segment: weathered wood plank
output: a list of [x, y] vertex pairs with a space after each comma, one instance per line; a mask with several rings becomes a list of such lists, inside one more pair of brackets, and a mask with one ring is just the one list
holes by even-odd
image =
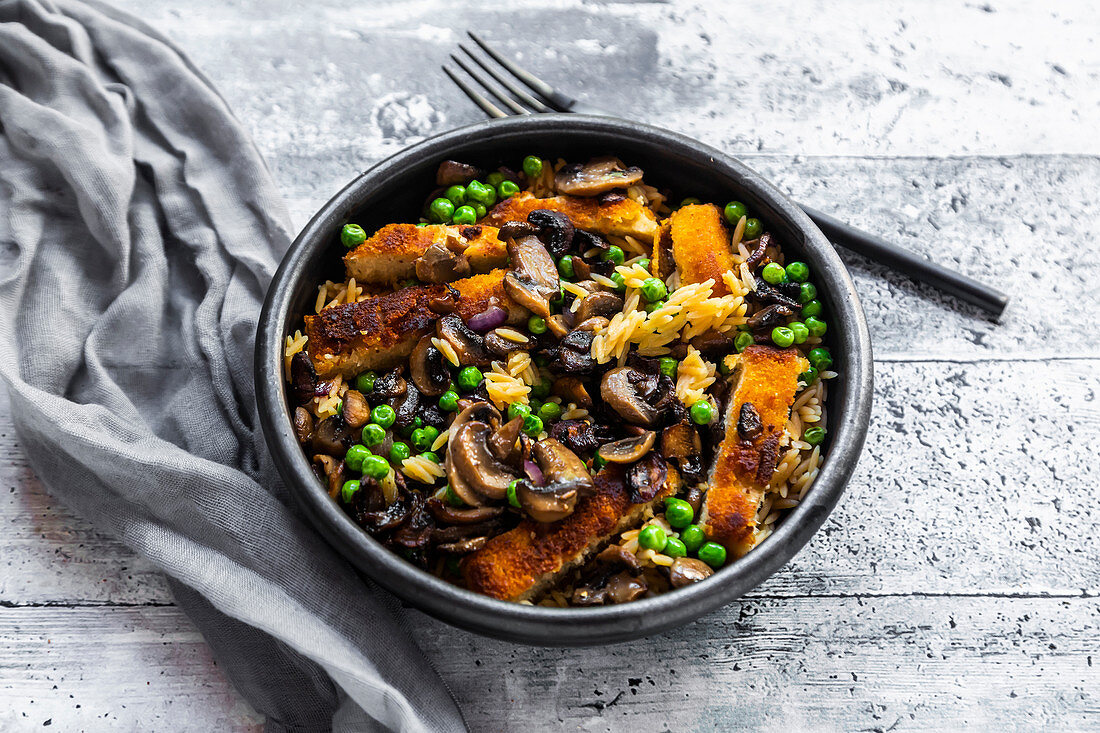
[[420, 641], [454, 690], [475, 730], [546, 730], [637, 731], [641, 720], [649, 730], [896, 730], [1094, 730], [1100, 721], [1100, 661], [1096, 657], [1100, 600], [962, 598], [946, 604], [942, 598], [893, 597], [873, 599], [810, 598], [744, 601], [682, 629], [629, 644], [576, 650], [522, 648], [460, 632], [413, 612]]
[[258, 730], [262, 719], [239, 697], [220, 670], [201, 636], [177, 608], [169, 607], [136, 608], [0, 608], [0, 730], [30, 730], [48, 726], [61, 731], [95, 730], [234, 731]]

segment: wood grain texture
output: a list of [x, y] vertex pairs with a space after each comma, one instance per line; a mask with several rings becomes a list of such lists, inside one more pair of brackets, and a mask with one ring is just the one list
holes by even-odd
[[[670, 634], [602, 650], [534, 650], [475, 637], [410, 611], [413, 623], [477, 730], [569, 728], [584, 730], [755, 730], [1096, 729], [1100, 724], [1096, 661], [1100, 562], [1093, 540], [1100, 530], [1095, 453], [1100, 383], [1100, 252], [1095, 233], [1100, 170], [1099, 8], [1079, 0], [1047, 7], [1021, 2], [708, 3], [595, 0], [518, 0], [503, 8], [429, 0], [351, 4], [338, 2], [125, 0], [118, 2], [176, 40], [216, 84], [268, 160], [298, 227], [356, 172], [428, 135], [481, 119], [475, 109], [437, 70], [467, 27], [477, 29], [550, 81], [623, 115], [685, 132], [742, 157], [792, 196], [1010, 292], [1015, 298], [999, 324], [859, 257], [845, 253], [869, 319], [876, 356], [876, 405], [867, 447], [841, 506], [795, 560], [743, 600]], [[0, 730], [36, 730], [48, 720], [60, 730], [248, 730], [259, 721], [224, 678], [150, 566], [66, 511], [33, 477], [13, 435], [6, 396], [0, 400]]]

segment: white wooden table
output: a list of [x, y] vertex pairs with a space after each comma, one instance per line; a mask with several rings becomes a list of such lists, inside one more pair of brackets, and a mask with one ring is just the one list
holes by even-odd
[[[789, 565], [745, 599], [678, 631], [630, 644], [595, 650], [538, 650], [482, 639], [410, 612], [424, 645], [454, 689], [475, 729], [690, 730], [730, 729], [1095, 729], [1100, 726], [1100, 524], [1098, 451], [1100, 370], [1100, 250], [1096, 236], [1100, 179], [1100, 11], [1094, 3], [962, 2], [679, 3], [553, 0], [463, 5], [442, 0], [358, 4], [346, 2], [123, 0], [126, 6], [175, 39], [211, 77], [258, 141], [289, 201], [295, 227], [356, 172], [418, 138], [480, 118], [437, 69], [465, 27], [480, 29], [550, 80], [626, 115], [685, 132], [740, 155], [795, 197], [1008, 290], [1015, 298], [1000, 325], [862, 259], [846, 254], [869, 318], [876, 356], [876, 404], [867, 446], [844, 501], [822, 530]], [[235, 693], [149, 566], [53, 501], [28, 468], [0, 397], [0, 730], [215, 730], [256, 728], [261, 718]]]

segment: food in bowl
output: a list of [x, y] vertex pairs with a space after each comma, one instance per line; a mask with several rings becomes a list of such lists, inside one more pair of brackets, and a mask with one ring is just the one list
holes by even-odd
[[497, 599], [554, 606], [621, 604], [699, 582], [758, 545], [809, 490], [822, 462], [827, 381], [834, 377], [823, 309], [806, 263], [787, 260], [782, 248], [740, 201], [718, 205], [687, 199], [671, 209], [667, 194], [643, 182], [643, 170], [609, 157], [571, 164], [527, 157], [520, 173], [503, 166], [491, 173], [453, 160], [442, 163], [419, 221], [389, 223], [370, 233], [352, 221], [341, 227], [346, 279], [319, 283], [315, 311], [286, 342], [285, 355], [297, 438], [335, 502], [369, 534], [407, 560], [448, 581]]

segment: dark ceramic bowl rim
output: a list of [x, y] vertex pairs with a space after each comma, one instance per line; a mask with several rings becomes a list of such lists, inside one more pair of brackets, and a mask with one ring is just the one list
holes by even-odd
[[[869, 422], [872, 386], [871, 346], [865, 319], [848, 271], [826, 238], [800, 209], [763, 178], [736, 159], [688, 137], [651, 126], [610, 118], [575, 115], [532, 115], [483, 122], [440, 134], [399, 152], [361, 174], [325, 204], [301, 232], [284, 257], [270, 285], [258, 325], [255, 366], [259, 412], [264, 433], [278, 468], [297, 502], [320, 532], [359, 570], [408, 603], [444, 621], [483, 634], [512, 641], [545, 645], [593, 645], [628, 640], [682, 625], [732, 601], [765, 580], [797, 553], [824, 521], [842, 494], [863, 446]], [[827, 457], [808, 497], [789, 513], [767, 541], [704, 583], [624, 605], [575, 609], [559, 609], [503, 602], [456, 587], [411, 565], [376, 542], [343, 513], [318, 482], [294, 436], [283, 381], [283, 341], [292, 328], [290, 308], [293, 290], [300, 278], [315, 276], [310, 257], [327, 247], [335, 227], [350, 210], [399, 172], [455, 156], [466, 140], [507, 145], [534, 131], [597, 140], [610, 146], [617, 139], [660, 148], [717, 169], [774, 210], [805, 238], [801, 245], [815, 269], [815, 278], [829, 303], [832, 349], [847, 356], [837, 381], [843, 382], [847, 397], [843, 412], [830, 405], [830, 437]]]

